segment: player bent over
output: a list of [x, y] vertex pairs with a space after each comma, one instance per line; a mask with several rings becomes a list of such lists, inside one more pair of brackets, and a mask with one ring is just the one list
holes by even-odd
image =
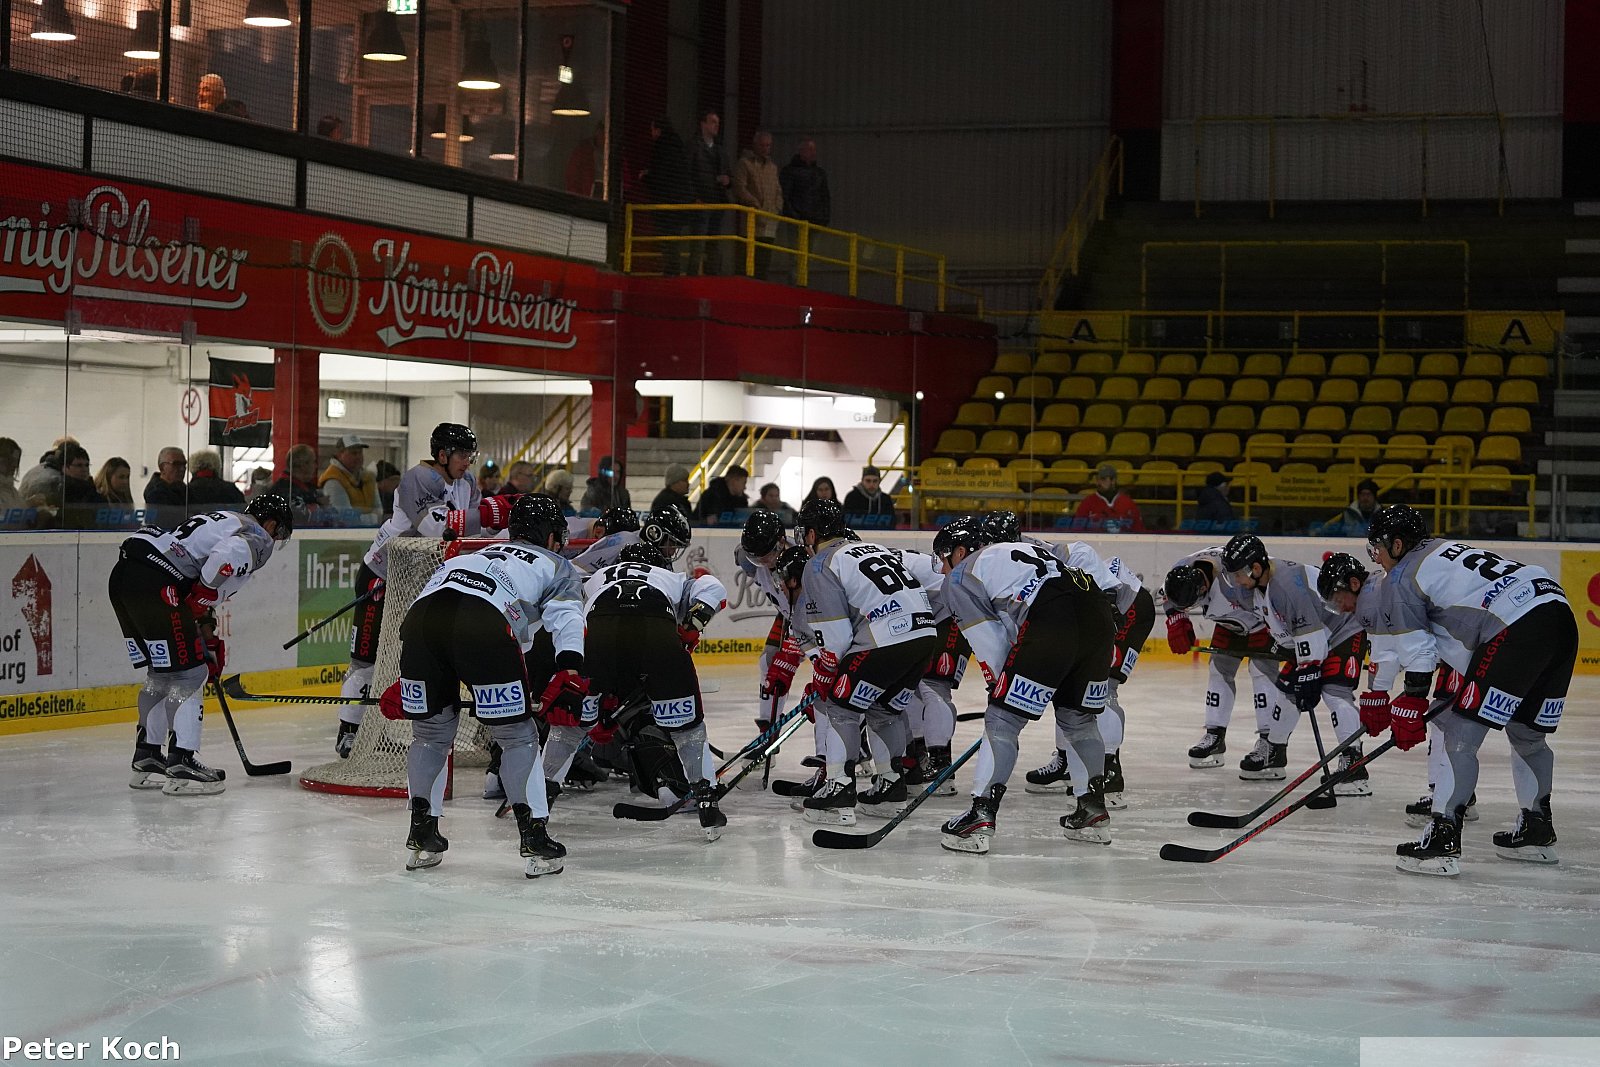
[[[288, 541], [293, 529], [293, 514], [288, 501], [274, 493], [255, 496], [243, 513], [215, 512], [197, 515], [168, 532], [147, 526], [124, 540], [108, 581], [109, 597], [134, 668], [149, 671], [138, 697], [138, 722], [130, 783], [133, 788], [162, 790], [167, 796], [212, 795], [224, 792], [225, 771], [204, 765], [197, 757], [201, 734], [201, 703], [204, 684], [221, 676], [226, 648], [214, 636], [214, 606], [235, 594], [270, 558], [276, 546]], [[165, 757], [160, 744], [171, 728], [172, 738]], [[208, 619], [211, 632], [202, 632]]]
[[733, 558], [747, 581], [765, 594], [778, 610], [773, 620], [758, 663], [760, 705], [755, 722], [758, 730], [765, 732], [780, 714], [789, 685], [785, 682], [780, 687], [769, 683], [775, 661], [781, 656], [798, 667], [801, 652], [790, 631], [786, 600], [779, 590], [780, 583], [775, 573], [778, 558], [789, 547], [782, 522], [778, 515], [766, 509], [756, 509], [747, 519]]
[[641, 525], [638, 515], [631, 507], [613, 507], [605, 510], [594, 523], [593, 531], [597, 539], [582, 552], [573, 558], [573, 564], [586, 574], [615, 562], [623, 548], [638, 542]]
[[[936, 625], [935, 652], [905, 713], [910, 740], [905, 761], [906, 768], [903, 778], [908, 787], [929, 784], [952, 763], [951, 750], [957, 712], [952, 694], [963, 678], [971, 650], [943, 599], [945, 575], [937, 557], [919, 550], [898, 550], [902, 562], [928, 593]], [[948, 777], [932, 795], [953, 797], [957, 789]]]
[[[508, 541], [445, 561], [432, 575], [408, 611], [402, 626], [400, 678], [382, 698], [413, 722], [413, 739], [406, 755], [411, 817], [407, 871], [436, 866], [449, 845], [438, 829], [447, 780], [448, 760], [458, 728], [460, 685], [471, 687], [477, 717], [501, 748], [500, 775], [518, 825], [521, 855], [528, 859], [527, 878], [560, 872], [567, 849], [547, 835], [548, 807], [532, 715], [540, 706], [547, 717], [580, 705], [587, 688], [582, 678], [583, 616], [578, 572], [556, 553], [565, 542], [567, 523], [553, 498], [531, 495], [521, 497], [511, 509]], [[540, 698], [531, 694], [523, 656], [540, 628], [550, 631], [558, 668]]]
[[[1104, 745], [1095, 719], [1105, 707], [1115, 628], [1112, 607], [1087, 574], [1067, 567], [1045, 547], [1024, 543], [985, 543], [977, 521], [969, 517], [950, 522], [935, 538], [934, 550], [946, 567], [945, 599], [991, 686], [985, 718], [985, 746], [979, 750], [971, 810], [942, 826], [941, 846], [954, 851], [986, 853], [996, 826], [996, 814], [1018, 754], [1020, 731], [1051, 707], [1068, 744], [1086, 770], [1104, 767]], [[1078, 793], [1077, 809], [1060, 820], [1066, 838], [1108, 845], [1111, 835], [1104, 800], [1105, 775], [1093, 772]]]

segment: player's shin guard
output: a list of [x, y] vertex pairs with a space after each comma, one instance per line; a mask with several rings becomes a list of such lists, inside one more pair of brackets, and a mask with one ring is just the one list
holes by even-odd
[[442, 854], [448, 849], [448, 841], [439, 833], [437, 816], [432, 815], [428, 798], [417, 796], [410, 800], [410, 827], [406, 843], [409, 855], [406, 865], [408, 871], [435, 867], [442, 861]]
[[201, 737], [202, 696], [207, 680], [207, 669], [203, 666], [199, 666], [168, 675], [167, 703], [171, 717], [171, 729], [176, 738], [176, 745], [191, 752], [199, 750]]

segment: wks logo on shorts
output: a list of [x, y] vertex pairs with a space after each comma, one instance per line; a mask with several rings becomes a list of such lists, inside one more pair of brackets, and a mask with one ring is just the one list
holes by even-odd
[[1520, 707], [1521, 698], [1490, 686], [1484, 697], [1478, 713], [1481, 718], [1488, 722], [1503, 726], [1507, 724]]
[[476, 685], [472, 687], [476, 709], [478, 719], [505, 717], [523, 714], [527, 710], [525, 693], [521, 681], [507, 683], [484, 685]]
[[159, 668], [167, 668], [172, 666], [171, 650], [168, 642], [163, 640], [148, 641], [149, 658], [152, 666]]
[[581, 721], [585, 724], [592, 724], [598, 722], [600, 714], [601, 696], [597, 695], [585, 696], [582, 702]]
[[1088, 710], [1103, 709], [1107, 702], [1109, 691], [1109, 682], [1104, 680], [1089, 683], [1085, 689], [1082, 704], [1083, 709]]
[[401, 678], [400, 683], [401, 706], [407, 715], [426, 716], [429, 712], [427, 704], [426, 687], [424, 682]]
[[1535, 726], [1547, 730], [1554, 730], [1558, 725], [1564, 709], [1565, 697], [1561, 698], [1549, 698], [1544, 701], [1535, 719]]
[[850, 706], [862, 709], [867, 709], [882, 697], [884, 689], [863, 681], [858, 681], [851, 692], [848, 701]]
[[1055, 694], [1055, 689], [1013, 672], [1005, 681], [1005, 703], [1027, 714], [1037, 716], [1041, 715], [1051, 702]]
[[653, 719], [657, 725], [665, 728], [687, 725], [695, 718], [696, 702], [694, 697], [685, 697], [673, 700], [653, 701], [651, 706]]
[[136, 667], [142, 667], [145, 663], [145, 657], [138, 644], [134, 639], [125, 639], [126, 649], [132, 664]]
[[1140, 656], [1140, 651], [1136, 648], [1129, 647], [1123, 657], [1122, 664], [1122, 673], [1125, 678], [1132, 673]]

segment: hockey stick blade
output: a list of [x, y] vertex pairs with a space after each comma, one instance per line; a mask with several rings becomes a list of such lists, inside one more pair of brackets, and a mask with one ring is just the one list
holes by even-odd
[[[1332, 761], [1361, 742], [1366, 736], [1364, 732], [1359, 732], [1327, 754], [1326, 759], [1311, 766], [1269, 798], [1251, 811], [1240, 815], [1231, 815], [1202, 811], [1190, 812], [1187, 820], [1190, 825], [1203, 828], [1236, 829], [1247, 826], [1315, 774], [1331, 765]], [[1331, 803], [1307, 804], [1314, 809], [1333, 807]]]
[[925, 801], [966, 762], [977, 752], [982, 743], [981, 738], [938, 775], [892, 819], [879, 829], [866, 834], [849, 834], [829, 829], [819, 829], [813, 832], [812, 842], [815, 846], [832, 849], [868, 849], [879, 843]]
[[242, 765], [248, 776], [255, 777], [281, 775], [289, 773], [291, 769], [291, 761], [281, 761], [265, 764], [253, 764], [246, 754], [241, 738], [221, 687], [214, 687], [225, 722], [234, 742]]

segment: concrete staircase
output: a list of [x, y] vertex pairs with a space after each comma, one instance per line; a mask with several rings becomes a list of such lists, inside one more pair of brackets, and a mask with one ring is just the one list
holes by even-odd
[[[645, 509], [664, 485], [663, 478], [667, 469], [673, 466], [691, 468], [715, 442], [716, 438], [633, 438], [628, 441], [626, 481], [636, 508]], [[749, 494], [753, 500], [757, 486], [772, 478], [768, 473], [783, 438], [776, 434], [771, 434], [756, 450], [756, 466], [751, 472]]]
[[1549, 486], [1539, 492], [1541, 511], [1548, 509], [1550, 535], [1563, 539], [1600, 540], [1600, 433], [1593, 429], [1600, 421], [1600, 202], [1579, 202], [1572, 204], [1573, 235], [1564, 242], [1565, 268], [1557, 283], [1560, 305], [1565, 312], [1566, 335], [1553, 403], [1553, 422], [1545, 437], [1549, 455], [1539, 461], [1541, 482]]

